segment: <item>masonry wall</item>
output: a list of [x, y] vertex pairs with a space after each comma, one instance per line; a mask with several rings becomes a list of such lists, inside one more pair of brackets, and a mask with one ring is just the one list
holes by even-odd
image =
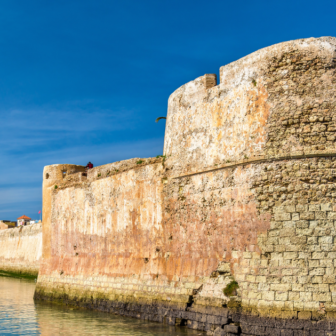
[[18, 275], [29, 276], [33, 276], [37, 277], [39, 270], [40, 262], [42, 254], [42, 223], [17, 228], [9, 229], [0, 231], [0, 272], [11, 273]]
[[[292, 335], [296, 329], [312, 336], [317, 320], [333, 320], [335, 316], [335, 290], [334, 247], [336, 211], [335, 148], [335, 55], [336, 39], [327, 37], [286, 42], [263, 49], [221, 68], [219, 85], [215, 75], [205, 75], [179, 88], [169, 98], [163, 158], [135, 159], [95, 168], [87, 174], [80, 172], [62, 175], [67, 165], [45, 167], [44, 192], [50, 205], [44, 218], [51, 218], [45, 226], [51, 247], [44, 254], [35, 298], [63, 301], [87, 307], [205, 330], [210, 334], [277, 335], [279, 318], [284, 332]], [[239, 285], [237, 292], [225, 297], [222, 290], [235, 279]], [[333, 331], [334, 325], [320, 325], [319, 335]]]

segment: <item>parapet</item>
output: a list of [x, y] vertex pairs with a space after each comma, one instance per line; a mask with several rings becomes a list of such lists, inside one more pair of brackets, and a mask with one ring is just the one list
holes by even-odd
[[[336, 37], [322, 37], [320, 38], [313, 38], [293, 40], [277, 44], [261, 49], [246, 56], [238, 60], [224, 66], [220, 67], [220, 84], [223, 84], [227, 88], [231, 90], [240, 85], [250, 85], [252, 80], [265, 79], [261, 77], [267, 76], [273, 60], [279, 59], [286, 55], [303, 53], [306, 57], [311, 58], [317, 57], [323, 59], [325, 63], [331, 62], [336, 55], [335, 51], [336, 43]], [[297, 62], [289, 62], [286, 58], [280, 68], [288, 64], [294, 65]]]
[[69, 164], [55, 164], [53, 165], [46, 166], [44, 167], [43, 176], [43, 183], [44, 187], [49, 187], [55, 184], [56, 181], [63, 181], [67, 176], [80, 172], [86, 173], [86, 169], [84, 166]]

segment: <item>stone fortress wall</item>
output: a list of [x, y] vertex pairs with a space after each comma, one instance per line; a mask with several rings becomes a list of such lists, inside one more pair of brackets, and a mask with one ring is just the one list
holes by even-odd
[[[70, 165], [45, 166], [43, 186], [43, 257], [35, 295], [36, 299], [59, 300], [75, 305], [200, 329], [215, 335], [300, 335], [333, 335], [336, 307], [335, 235], [336, 203], [336, 115], [336, 74], [336, 38], [322, 37], [285, 42], [263, 49], [221, 68], [219, 85], [215, 75], [205, 75], [180, 87], [169, 97], [163, 158], [133, 159], [94, 168], [86, 174], [83, 167]], [[223, 291], [234, 279], [239, 285], [236, 295], [224, 295]]]
[[3, 274], [31, 277], [37, 277], [39, 271], [39, 267], [42, 254], [42, 224], [40, 223], [29, 225], [0, 231], [0, 273]]

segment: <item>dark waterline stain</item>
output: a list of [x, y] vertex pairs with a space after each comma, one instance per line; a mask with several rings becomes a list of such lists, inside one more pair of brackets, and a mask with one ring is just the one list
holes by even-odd
[[69, 308], [63, 306], [53, 305], [46, 303], [34, 303], [33, 298], [35, 287], [35, 282], [30, 280], [4, 277], [0, 277], [0, 335], [41, 335], [45, 336], [68, 335], [74, 336], [85, 335], [99, 336], [106, 335], [135, 336], [169, 336], [204, 335], [204, 333], [185, 328], [164, 325], [160, 323], [149, 322], [131, 318], [113, 315], [106, 313]]

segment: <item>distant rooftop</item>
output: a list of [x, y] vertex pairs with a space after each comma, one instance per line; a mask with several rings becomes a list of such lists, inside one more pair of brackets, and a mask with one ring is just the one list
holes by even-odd
[[31, 220], [32, 219], [28, 217], [24, 215], [22, 216], [16, 219], [20, 220], [19, 219]]

